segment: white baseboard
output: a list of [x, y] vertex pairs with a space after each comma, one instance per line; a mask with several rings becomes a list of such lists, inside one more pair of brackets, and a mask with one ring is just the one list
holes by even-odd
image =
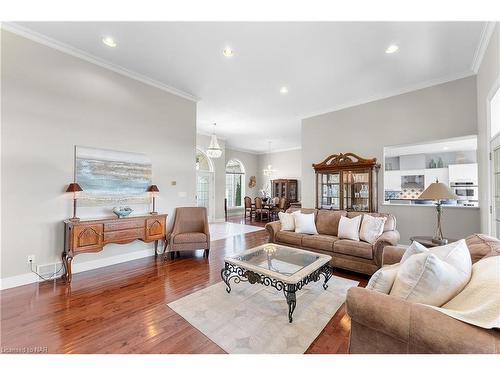
[[[80, 263], [73, 263], [72, 268], [73, 274], [121, 263], [154, 255], [154, 249], [146, 249], [104, 258]], [[33, 273], [27, 273], [0, 279], [0, 290], [2, 290], [37, 282], [41, 281], [37, 275]]]

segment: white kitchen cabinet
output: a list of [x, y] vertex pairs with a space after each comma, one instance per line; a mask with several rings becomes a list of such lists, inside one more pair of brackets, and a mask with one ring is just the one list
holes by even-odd
[[424, 187], [425, 189], [432, 183], [436, 181], [436, 179], [437, 179], [448, 186], [449, 184], [449, 169], [447, 168], [433, 168], [431, 169], [425, 169], [424, 176]]
[[473, 182], [474, 185], [478, 185], [478, 167], [477, 163], [470, 163], [468, 164], [451, 164], [448, 166], [449, 170], [449, 182]]
[[387, 191], [401, 191], [401, 171], [397, 170], [392, 170], [388, 171], [384, 171], [384, 190]]

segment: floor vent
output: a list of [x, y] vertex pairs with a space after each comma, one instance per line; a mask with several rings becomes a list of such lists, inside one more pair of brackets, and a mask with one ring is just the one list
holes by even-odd
[[59, 277], [63, 275], [64, 273], [64, 269], [62, 265], [63, 264], [59, 262], [57, 263], [42, 265], [37, 266], [37, 273], [45, 279], [54, 279]]

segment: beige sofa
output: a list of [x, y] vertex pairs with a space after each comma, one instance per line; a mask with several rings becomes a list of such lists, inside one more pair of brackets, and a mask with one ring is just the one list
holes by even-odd
[[[346, 305], [348, 314], [351, 318], [351, 324], [349, 352], [354, 354], [387, 353], [500, 353], [500, 332], [496, 330], [483, 329], [463, 322], [431, 308], [425, 305], [407, 302], [389, 295], [362, 288], [356, 287], [348, 290]], [[500, 240], [483, 235], [473, 235], [466, 238], [473, 264], [486, 256], [500, 256]], [[406, 249], [399, 247], [388, 247], [384, 259], [384, 264], [398, 263]]]
[[[359, 212], [352, 212], [316, 209], [309, 209], [301, 208], [300, 211], [304, 213], [314, 213], [318, 235], [310, 235], [281, 230], [281, 225], [279, 221], [268, 223], [265, 227], [269, 234], [269, 242], [310, 250], [332, 256], [332, 266], [370, 275], [377, 271], [382, 266], [383, 252], [385, 247], [389, 245], [396, 245], [400, 237], [399, 233], [396, 229], [396, 219], [392, 214], [372, 213], [368, 214], [374, 216], [383, 216], [387, 218], [383, 233], [373, 245], [366, 242], [341, 239], [337, 238], [339, 221], [341, 216], [346, 216], [350, 218], [367, 213]], [[292, 212], [299, 209], [290, 209], [286, 212]]]

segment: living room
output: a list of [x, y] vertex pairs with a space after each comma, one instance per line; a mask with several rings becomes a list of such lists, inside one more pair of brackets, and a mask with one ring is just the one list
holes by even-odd
[[[249, 371], [293, 361], [307, 367], [298, 354], [329, 354], [327, 367], [346, 354], [500, 354], [500, 200], [500, 26], [497, 13], [486, 7], [470, 20], [458, 15], [442, 16], [447, 8], [410, 17], [408, 11], [385, 18], [374, 15], [318, 20], [322, 13], [314, 7], [272, 19], [230, 12], [222, 18], [212, 13], [197, 17], [182, 14], [159, 21], [155, 14], [134, 17], [135, 12], [111, 16], [96, 4], [98, 17], [50, 7], [40, 16], [14, 6], [1, 23], [1, 354], [166, 354], [180, 366], [193, 357], [174, 354], [251, 354], [264, 361]], [[212, 360], [224, 367], [219, 356], [202, 356], [192, 361], [200, 370]], [[237, 367], [252, 359], [229, 356]], [[460, 356], [469, 362], [462, 369], [473, 368], [475, 356]], [[386, 357], [362, 356], [371, 372], [371, 361]], [[114, 364], [124, 357], [109, 356]]]

